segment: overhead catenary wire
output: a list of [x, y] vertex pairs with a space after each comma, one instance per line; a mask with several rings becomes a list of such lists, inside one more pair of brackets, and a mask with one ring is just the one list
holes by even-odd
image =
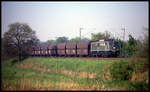
[[[109, 33], [111, 37], [117, 39], [118, 38], [124, 41], [126, 41], [128, 37], [126, 36], [130, 34], [132, 35], [132, 33], [130, 33], [130, 32], [126, 30], [126, 35], [124, 37], [124, 32], [121, 31], [120, 33], [117, 32], [117, 28], [116, 30], [112, 28], [108, 28], [110, 29], [107, 29], [108, 34]], [[83, 38], [87, 36], [87, 35], [91, 35], [91, 33], [95, 33], [96, 30], [97, 32], [96, 28], [91, 28], [93, 29], [90, 29], [91, 30], [86, 33], [81, 35], [81, 38]], [[89, 28], [83, 28], [85, 31], [83, 32], [87, 31], [87, 29], [89, 30]], [[134, 35], [136, 35], [135, 33]], [[125, 39], [124, 40], [124, 38], [125, 38]]]

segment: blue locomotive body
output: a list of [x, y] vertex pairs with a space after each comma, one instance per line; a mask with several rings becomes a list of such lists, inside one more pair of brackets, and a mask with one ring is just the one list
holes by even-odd
[[90, 45], [91, 43], [90, 54], [93, 56], [100, 56], [104, 57], [111, 56], [119, 56], [120, 52], [119, 46], [118, 42], [115, 42], [111, 40], [101, 40], [99, 41], [91, 42]]

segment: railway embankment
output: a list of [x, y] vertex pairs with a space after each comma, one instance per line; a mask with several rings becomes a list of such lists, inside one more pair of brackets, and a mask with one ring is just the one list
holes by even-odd
[[42, 58], [37, 57], [39, 58], [33, 57], [35, 58], [28, 58], [21, 62], [16, 62], [16, 60], [12, 60], [2, 61], [2, 76], [1, 74], [2, 80], [2, 84], [1, 86], [2, 90], [141, 90], [148, 90], [149, 78], [148, 72], [149, 68], [148, 65], [148, 61], [145, 60], [147, 59], [137, 58], [94, 58], [92, 57], [88, 58], [84, 57], [80, 58], [75, 58], [69, 57], [65, 58], [61, 57], [57, 58], [46, 58], [42, 57]]

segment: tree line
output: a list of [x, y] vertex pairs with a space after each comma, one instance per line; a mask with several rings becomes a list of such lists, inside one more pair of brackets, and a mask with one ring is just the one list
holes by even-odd
[[147, 28], [143, 28], [144, 33], [145, 31], [144, 37], [145, 38], [141, 40], [137, 40], [130, 34], [128, 35], [129, 39], [130, 40], [124, 41], [118, 38], [113, 38], [109, 32], [108, 31], [96, 33], [92, 33], [91, 35], [91, 39], [87, 38], [84, 38], [80, 39], [80, 37], [76, 37], [69, 40], [69, 38], [64, 36], [56, 38], [56, 40], [47, 40], [46, 42], [42, 42], [36, 37], [36, 33], [35, 31], [31, 29], [29, 25], [25, 23], [14, 23], [12, 24], [8, 25], [9, 29], [8, 31], [4, 33], [4, 37], [2, 39], [2, 59], [13, 58], [13, 57], [17, 57], [20, 62], [24, 56], [27, 56], [27, 52], [31, 47], [36, 45], [39, 43], [45, 43], [49, 44], [65, 42], [72, 42], [89, 41], [96, 41], [102, 39], [113, 39], [114, 41], [118, 41], [119, 43], [120, 49], [120, 53], [121, 51], [120, 57], [148, 57], [149, 53], [149, 43], [148, 35], [149, 29]]

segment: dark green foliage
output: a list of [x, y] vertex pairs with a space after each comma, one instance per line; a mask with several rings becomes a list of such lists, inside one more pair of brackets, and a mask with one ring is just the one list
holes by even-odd
[[143, 81], [140, 82], [130, 83], [130, 89], [133, 90], [144, 91], [148, 91], [149, 90], [149, 86], [148, 83], [146, 83]]
[[109, 31], [105, 31], [105, 33], [102, 33], [100, 32], [96, 34], [92, 33], [91, 36], [91, 41], [94, 41], [98, 40], [105, 39], [105, 40], [110, 39], [110, 33], [107, 32]]
[[8, 31], [4, 33], [4, 36], [2, 40], [3, 40], [2, 42], [3, 46], [2, 44], [3, 52], [3, 56], [5, 56], [6, 58], [6, 56], [10, 58], [11, 57], [18, 57], [18, 60], [21, 61], [24, 56], [22, 56], [26, 54], [29, 52], [27, 52], [30, 47], [31, 49], [31, 46], [35, 45], [39, 41], [35, 35], [35, 31], [32, 30], [28, 24], [24, 23], [14, 23], [9, 25], [9, 29]]
[[13, 58], [11, 62], [12, 65], [16, 63], [17, 62], [18, 62], [17, 58]]
[[80, 40], [84, 42], [90, 41], [89, 40], [89, 39], [85, 37]]
[[149, 56], [149, 34], [148, 36], [149, 32], [149, 29], [148, 28], [144, 28], [144, 39], [142, 41], [142, 48], [138, 48], [141, 49], [142, 49], [140, 53], [141, 58], [142, 57], [144, 57], [148, 58]]
[[45, 43], [52, 44], [57, 42], [54, 40], [47, 40], [47, 42]]
[[[149, 29], [144, 27], [143, 30], [144, 36], [138, 40], [137, 39], [137, 43], [136, 47], [137, 47], [135, 55], [137, 57], [143, 57], [141, 58], [145, 57], [144, 58], [146, 57], [148, 61], [149, 53], [149, 37], [148, 32], [149, 34]], [[142, 38], [143, 38], [143, 39], [142, 40]]]
[[149, 63], [146, 59], [145, 61], [131, 61], [130, 65], [133, 67], [134, 67], [135, 72], [138, 73], [142, 73], [148, 70], [149, 68]]
[[59, 37], [56, 39], [56, 43], [68, 42], [68, 37], [62, 36], [64, 37]]
[[129, 63], [121, 60], [119, 61], [121, 62], [116, 62], [112, 64], [110, 68], [110, 72], [112, 79], [117, 80], [129, 80], [131, 77], [133, 71], [133, 67], [128, 64]]
[[70, 42], [80, 42], [80, 37], [78, 37], [70, 39]]
[[138, 48], [137, 41], [131, 36], [133, 35], [129, 35], [129, 39], [126, 46], [126, 52], [128, 57], [129, 57], [133, 56], [136, 52]]
[[120, 50], [120, 57], [123, 57], [124, 53], [124, 50], [123, 47], [124, 49], [123, 45], [124, 47], [126, 43], [124, 42], [120, 39], [113, 39], [118, 42]]

